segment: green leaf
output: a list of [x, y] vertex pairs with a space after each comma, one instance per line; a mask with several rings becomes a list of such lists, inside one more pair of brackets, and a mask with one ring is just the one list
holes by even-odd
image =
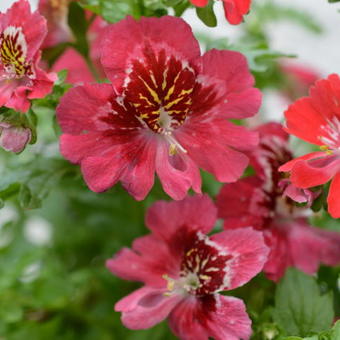
[[312, 333], [319, 332], [330, 328], [334, 317], [333, 302], [333, 296], [330, 292], [321, 296], [316, 279], [290, 267], [285, 276], [278, 285], [275, 298], [275, 308], [273, 312], [274, 320], [289, 334], [299, 336], [307, 336]]
[[80, 5], [76, 2], [71, 2], [69, 8], [68, 19], [68, 23], [76, 40], [74, 46], [83, 56], [87, 57], [89, 49], [86, 34], [88, 27], [87, 20], [86, 22], [85, 12]]
[[217, 25], [217, 21], [216, 16], [214, 12], [213, 5], [214, 7], [214, 2], [210, 0], [207, 6], [203, 7], [196, 7], [196, 11], [197, 15], [204, 24], [210, 27], [216, 27]]

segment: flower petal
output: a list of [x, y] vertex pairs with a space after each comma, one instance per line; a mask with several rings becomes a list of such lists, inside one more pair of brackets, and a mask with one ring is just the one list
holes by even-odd
[[333, 218], [340, 218], [340, 194], [339, 196], [340, 190], [340, 172], [338, 172], [333, 179], [331, 183], [329, 192], [327, 200], [328, 204], [328, 210], [330, 214]]
[[202, 303], [197, 299], [193, 297], [188, 297], [179, 303], [174, 309], [171, 313], [169, 317], [169, 325], [174, 334], [181, 339], [186, 340], [208, 340], [208, 334], [205, 329], [200, 322], [198, 310], [202, 309], [202, 307], [198, 306]]
[[242, 179], [234, 183], [224, 185], [217, 197], [218, 216], [225, 220], [224, 228], [227, 229], [249, 226], [261, 229], [265, 220], [270, 215], [270, 209], [264, 204], [266, 196], [262, 189], [262, 182], [257, 176], [251, 176]]
[[74, 87], [63, 96], [57, 108], [57, 115], [58, 121], [64, 133], [75, 134], [79, 134], [84, 131], [101, 131], [109, 128], [108, 124], [100, 121], [100, 117], [112, 111], [112, 108], [110, 102], [113, 98], [113, 87], [109, 84], [86, 84], [86, 85]]
[[298, 187], [303, 188], [307, 188], [316, 186], [321, 185], [329, 181], [340, 169], [340, 158], [335, 155], [331, 155], [323, 158], [307, 161], [302, 161], [296, 162], [294, 166], [291, 171], [291, 182]]
[[201, 193], [201, 177], [198, 168], [194, 162], [188, 157], [185, 154], [169, 155], [169, 147], [168, 143], [162, 143], [158, 146], [156, 160], [156, 170], [165, 192], [175, 200], [183, 200], [191, 186], [197, 193]]
[[165, 240], [168, 240], [177, 234], [178, 230], [184, 226], [193, 231], [200, 231], [205, 234], [211, 231], [216, 221], [216, 208], [210, 198], [206, 195], [196, 195], [194, 196], [187, 196], [184, 200], [168, 202], [164, 201], [159, 201], [153, 204], [149, 209], [146, 216], [146, 224], [151, 231], [156, 235]]
[[208, 314], [205, 322], [205, 326], [208, 330], [209, 336], [217, 340], [237, 340], [241, 339], [245, 340], [249, 339], [252, 331], [251, 328], [251, 321], [246, 311], [246, 307], [242, 300], [234, 297], [219, 295], [216, 307], [216, 311]]
[[130, 329], [146, 329], [152, 327], [165, 319], [182, 298], [178, 295], [168, 296], [164, 295], [165, 291], [148, 287], [142, 287], [121, 300], [115, 305], [115, 311], [122, 311], [122, 322], [124, 326]]
[[223, 95], [223, 99], [222, 104], [219, 109], [224, 117], [238, 119], [250, 117], [257, 113], [261, 104], [261, 92], [257, 89], [253, 87], [254, 83], [254, 79], [249, 70], [246, 58], [239, 52], [223, 50], [223, 51], [212, 49], [203, 55], [202, 59], [203, 65], [202, 75], [204, 78], [205, 85], [211, 83], [217, 85], [219, 89], [220, 95]]
[[150, 43], [153, 47], [158, 49], [163, 48], [167, 50], [168, 54], [176, 56], [183, 60], [190, 61], [199, 57], [200, 53], [198, 42], [194, 37], [190, 27], [186, 22], [176, 17], [168, 16], [164, 16], [160, 18], [143, 18], [137, 21], [129, 17], [119, 22], [109, 26], [102, 41], [102, 62], [105, 72], [115, 88], [119, 90], [127, 75], [130, 60], [142, 55], [142, 51], [145, 47], [146, 42]]
[[166, 281], [162, 276], [166, 274], [171, 276], [179, 270], [177, 263], [174, 262], [165, 243], [161, 240], [152, 235], [148, 235], [136, 239], [133, 244], [132, 250], [125, 248], [121, 250], [111, 259], [107, 260], [106, 265], [109, 270], [115, 275], [126, 280], [139, 281], [151, 286], [162, 288], [166, 287]]
[[242, 228], [238, 229], [228, 230], [215, 234], [211, 237], [211, 240], [217, 243], [224, 248], [226, 253], [233, 256], [232, 260], [230, 261], [226, 288], [229, 290], [243, 285], [261, 271], [266, 261], [269, 250], [265, 244], [262, 232], [258, 232], [251, 228]]
[[237, 25], [241, 23], [243, 19], [243, 16], [248, 13], [250, 8], [251, 0], [223, 0], [224, 9], [225, 15], [230, 24]]

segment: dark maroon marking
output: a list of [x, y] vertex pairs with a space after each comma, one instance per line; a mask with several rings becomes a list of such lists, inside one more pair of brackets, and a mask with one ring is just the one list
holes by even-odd
[[192, 274], [196, 275], [199, 280], [199, 284], [190, 291], [190, 293], [200, 296], [208, 294], [212, 294], [223, 289], [224, 287], [226, 272], [225, 270], [227, 263], [232, 257], [231, 255], [222, 253], [214, 244], [208, 244], [209, 240], [208, 236], [195, 234], [189, 245], [185, 247], [181, 264], [181, 277], [187, 277]]

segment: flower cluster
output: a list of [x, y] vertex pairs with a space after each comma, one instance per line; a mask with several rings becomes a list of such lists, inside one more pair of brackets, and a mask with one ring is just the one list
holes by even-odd
[[[4, 150], [19, 153], [36, 137], [29, 117], [35, 107], [31, 100], [43, 98], [50, 94], [57, 78], [55, 73], [65, 68], [69, 71], [64, 93], [54, 106], [61, 133], [59, 137], [60, 153], [68, 161], [78, 165], [89, 189], [97, 193], [107, 191], [118, 183], [137, 201], [144, 200], [152, 189], [157, 175], [164, 192], [174, 201], [156, 201], [148, 209], [144, 221], [151, 234], [134, 239], [131, 249], [123, 248], [106, 262], [107, 269], [122, 279], [140, 282], [144, 285], [116, 303], [115, 310], [121, 313], [122, 324], [131, 329], [147, 329], [166, 319], [174, 334], [184, 340], [248, 340], [252, 333], [252, 323], [243, 300], [221, 293], [243, 286], [263, 271], [263, 279], [273, 285], [284, 276], [289, 266], [314, 276], [321, 265], [336, 266], [340, 265], [340, 233], [315, 227], [312, 222], [316, 202], [328, 193], [327, 208], [332, 218], [340, 218], [340, 76], [333, 74], [314, 83], [308, 96], [297, 100], [285, 111], [286, 125], [271, 122], [250, 129], [245, 119], [256, 115], [261, 105], [261, 93], [256, 87], [245, 56], [237, 51], [212, 49], [202, 54], [190, 26], [183, 19], [172, 16], [134, 18], [129, 16], [113, 24], [106, 23], [102, 18], [84, 10], [84, 31], [85, 53], [78, 47], [79, 40], [68, 25], [68, 6], [79, 5], [71, 0], [40, 0], [38, 11], [32, 13], [27, 0], [19, 0], [5, 13], [0, 13], [0, 145]], [[298, 78], [298, 84], [288, 86], [285, 95], [291, 100], [305, 93], [307, 87], [319, 77], [306, 69], [278, 64], [291, 82]], [[250, 9], [251, 0], [223, 0], [225, 15], [231, 24], [239, 24]], [[289, 133], [317, 146], [320, 150], [294, 159], [294, 153], [289, 144]], [[209, 172], [222, 184], [215, 203], [202, 189], [201, 171]], [[42, 50], [55, 52], [62, 45], [62, 54], [41, 63]], [[191, 0], [192, 4], [201, 7], [208, 6], [208, 0]], [[19, 191], [25, 195], [26, 182]], [[247, 169], [253, 174], [242, 177]]]

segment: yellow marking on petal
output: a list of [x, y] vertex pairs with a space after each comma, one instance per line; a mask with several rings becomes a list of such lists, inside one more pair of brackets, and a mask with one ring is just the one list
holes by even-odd
[[320, 145], [320, 150], [323, 151], [328, 155], [332, 155], [333, 153], [333, 151], [329, 149], [330, 148], [326, 145], [322, 145], [321, 147]]
[[153, 106], [153, 105], [149, 100], [148, 98], [144, 96], [140, 93], [139, 94], [139, 98], [146, 101], [149, 106]]
[[203, 280], [208, 281], [206, 280], [211, 280], [211, 277], [207, 275], [199, 275], [199, 277]]
[[169, 154], [170, 156], [174, 156], [177, 152], [177, 148], [175, 144], [170, 144], [169, 149]]
[[161, 102], [156, 91], [153, 90], [142, 77], [138, 76], [138, 77], [143, 83], [147, 89], [150, 93], [156, 103], [160, 104]]
[[168, 91], [168, 92], [164, 99], [166, 101], [170, 99], [170, 97], [174, 92], [176, 85], [176, 83], [180, 76], [180, 73], [178, 73], [174, 79], [173, 85], [172, 85]]

